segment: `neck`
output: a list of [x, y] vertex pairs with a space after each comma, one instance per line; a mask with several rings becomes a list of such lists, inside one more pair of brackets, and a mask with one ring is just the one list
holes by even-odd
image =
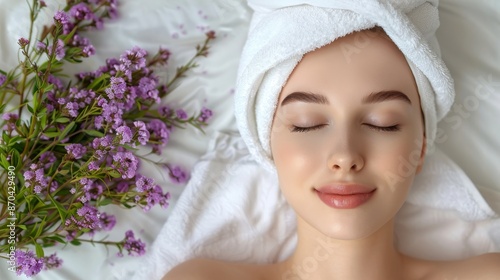
[[365, 238], [354, 240], [342, 240], [331, 238], [319, 232], [298, 218], [297, 228], [298, 238], [297, 247], [293, 255], [284, 262], [281, 267], [282, 275], [281, 279], [301, 279], [313, 280], [320, 279], [364, 280], [368, 279], [375, 280], [382, 279], [386, 280], [403, 279], [403, 263], [404, 257], [394, 247], [394, 224], [393, 219], [376, 232]]

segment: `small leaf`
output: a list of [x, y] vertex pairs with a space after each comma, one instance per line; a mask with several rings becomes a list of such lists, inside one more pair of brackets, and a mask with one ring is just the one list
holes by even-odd
[[121, 175], [118, 171], [114, 170], [108, 170], [107, 173], [114, 178], [118, 178], [122, 176]]
[[109, 80], [111, 76], [108, 74], [102, 74], [99, 78], [95, 79], [89, 86], [88, 88], [93, 90], [96, 91], [100, 89], [103, 85], [107, 85]]
[[36, 224], [38, 228], [37, 227], [37, 232], [35, 234], [34, 238], [36, 238], [41, 235], [46, 224], [45, 217], [41, 222]]
[[56, 122], [59, 123], [67, 123], [71, 120], [69, 118], [65, 117], [60, 117], [56, 119]]
[[96, 130], [86, 130], [83, 132], [91, 136], [98, 137], [102, 137], [105, 135], [101, 132]]
[[51, 197], [53, 196], [48, 195], [49, 198], [55, 206], [59, 213], [62, 222], [63, 220], [64, 222], [66, 215], [66, 211], [62, 205], [58, 202]]
[[45, 113], [40, 119], [42, 129], [43, 128], [47, 127], [46, 126], [47, 120], [47, 116]]
[[59, 174], [64, 176], [64, 175], [68, 174], [69, 170], [65, 169], [60, 171], [59, 170]]
[[108, 205], [112, 203], [112, 200], [109, 198], [105, 198], [99, 202], [100, 207], [101, 206], [105, 206]]
[[49, 138], [54, 138], [59, 136], [60, 134], [60, 132], [44, 132], [45, 133], [43, 134]]
[[60, 141], [65, 138], [67, 134], [72, 130], [75, 125], [75, 122], [73, 121], [70, 123], [69, 123], [61, 133], [59, 136], [58, 140]]
[[44, 256], [44, 251], [41, 245], [36, 242], [34, 242], [35, 246], [36, 254], [37, 258], [43, 258]]
[[10, 164], [7, 160], [5, 155], [2, 152], [0, 155], [0, 159], [2, 167], [6, 170], [8, 170], [8, 168], [10, 165]]
[[23, 230], [27, 230], [27, 227], [24, 225], [17, 225], [17, 227], [23, 229]]
[[58, 236], [49, 236], [47, 237], [46, 238], [46, 239], [53, 240], [63, 244], [66, 244], [67, 242], [65, 240]]
[[78, 246], [81, 245], [81, 242], [77, 239], [75, 239], [70, 242], [72, 245]]

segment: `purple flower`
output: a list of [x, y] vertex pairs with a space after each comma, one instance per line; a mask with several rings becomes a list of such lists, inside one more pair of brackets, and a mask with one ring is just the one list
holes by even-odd
[[39, 185], [35, 185], [34, 190], [34, 191], [36, 194], [40, 194], [42, 191], [42, 187]]
[[102, 116], [106, 122], [108, 122], [113, 123], [112, 127], [115, 129], [123, 124], [123, 120], [122, 117], [124, 110], [123, 103], [119, 102], [114, 101], [116, 100], [111, 100], [108, 102], [105, 98], [100, 96], [97, 103], [103, 110], [102, 112]]
[[43, 261], [45, 265], [44, 270], [46, 270], [60, 267], [62, 265], [63, 261], [63, 260], [57, 257], [56, 254], [57, 253], [54, 253], [47, 257], [45, 257], [44, 256]]
[[104, 230], [109, 231], [113, 229], [116, 223], [116, 219], [114, 215], [108, 215], [108, 214], [104, 212], [100, 214], [100, 218], [103, 231]]
[[42, 51], [46, 50], [47, 46], [45, 43], [39, 41], [38, 43], [37, 41], [36, 48], [38, 51]]
[[51, 74], [48, 77], [47, 82], [50, 84], [54, 85], [55, 88], [59, 90], [65, 89], [64, 88], [63, 82], [60, 79], [56, 77]]
[[156, 119], [152, 119], [151, 121], [147, 123], [147, 127], [150, 132], [150, 139], [151, 139], [155, 142], [159, 142], [162, 144], [153, 144], [153, 149], [155, 153], [160, 154], [161, 154], [161, 148], [163, 148], [168, 143], [170, 136], [170, 130], [164, 122], [160, 120]]
[[73, 46], [81, 48], [84, 56], [88, 57], [95, 54], [95, 49], [93, 45], [91, 44], [89, 39], [85, 37], [81, 37], [80, 35], [76, 34], [75, 34], [72, 39], [70, 43], [71, 46]]
[[44, 168], [40, 168], [39, 165], [35, 164], [31, 164], [30, 169], [30, 170], [24, 172], [25, 186], [28, 187], [33, 187], [33, 191], [38, 194], [42, 193], [43, 188], [46, 188], [49, 184], [50, 177], [46, 176], [45, 177]]
[[112, 143], [113, 138], [112, 137], [111, 135], [106, 135], [106, 136], [99, 138], [95, 138], [92, 143], [92, 148], [97, 150], [98, 149], [109, 148], [113, 148]]
[[125, 239], [123, 247], [127, 251], [129, 255], [136, 256], [140, 256], [145, 254], [145, 243], [143, 242], [139, 239], [135, 239], [133, 231], [129, 230], [125, 233]]
[[69, 10], [69, 14], [77, 20], [91, 20], [94, 18], [94, 14], [86, 3], [80, 3], [76, 5], [75, 5]]
[[105, 91], [109, 99], [123, 99], [125, 91], [126, 91], [126, 84], [123, 78], [119, 77], [111, 77], [110, 80], [110, 85]]
[[118, 152], [114, 155], [113, 156], [113, 165], [122, 176], [123, 179], [128, 179], [132, 178], [136, 175], [136, 171], [138, 167], [139, 162], [137, 158], [129, 151], [124, 151], [126, 152]]
[[53, 18], [54, 18], [55, 23], [58, 23], [62, 25], [66, 25], [70, 23], [68, 14], [63, 11], [57, 11], [54, 16]]
[[[136, 190], [142, 194], [135, 197], [136, 202], [143, 205], [143, 210], [147, 212], [155, 205], [158, 204], [165, 208], [169, 205], [167, 201], [171, 198], [169, 193], [163, 194], [163, 189], [159, 186], [154, 184], [154, 180], [140, 175], [139, 174], [136, 183]], [[145, 199], [143, 201], [141, 204], [141, 197]], [[145, 200], [146, 204], [144, 206], [143, 203]]]
[[[74, 240], [75, 236], [76, 238], [77, 232], [74, 230], [69, 230], [68, 229], [67, 234], [65, 237], [67, 241], [71, 241]], [[67, 221], [66, 224], [68, 224]]]
[[29, 40], [25, 38], [21, 37], [18, 41], [18, 44], [22, 47], [24, 47], [29, 44]]
[[95, 128], [99, 129], [102, 128], [104, 120], [105, 119], [101, 116], [96, 116], [94, 120], [94, 124]]
[[146, 67], [146, 60], [145, 58], [147, 54], [145, 50], [135, 46], [132, 50], [128, 50], [120, 56], [120, 64], [115, 67], [117, 71], [121, 71], [126, 75], [129, 80], [132, 80], [132, 72], [142, 70]]
[[69, 116], [76, 118], [78, 115], [79, 104], [76, 102], [68, 102], [65, 106], [64, 108], [67, 109]]
[[29, 180], [28, 181], [34, 178], [35, 177], [35, 173], [31, 170], [27, 170], [29, 171], [25, 171], [23, 175], [25, 180]]
[[166, 118], [170, 117], [171, 113], [172, 113], [172, 109], [170, 107], [166, 106], [162, 106], [158, 108], [158, 111], [161, 117], [165, 117]]
[[85, 205], [77, 210], [77, 218], [73, 216], [66, 220], [65, 225], [68, 227], [75, 226], [79, 229], [92, 229], [90, 230], [100, 229], [101, 227], [100, 213], [98, 211], [94, 206]]
[[173, 167], [168, 167], [169, 171], [169, 177], [175, 182], [181, 184], [181, 183], [185, 183], [188, 179], [188, 177], [185, 171], [183, 171], [179, 166], [175, 166]]
[[144, 100], [151, 100], [157, 103], [160, 103], [159, 92], [156, 88], [157, 86], [157, 81], [155, 78], [149, 77], [142, 77], [139, 82], [138, 89], [138, 96]]
[[149, 141], [150, 135], [150, 134], [145, 125], [144, 122], [140, 121], [136, 121], [133, 123], [137, 130], [136, 131], [137, 135], [138, 133], [138, 137], [137, 139], [142, 145], [146, 145], [147, 141]]
[[93, 45], [88, 45], [83, 47], [82, 52], [83, 52], [85, 57], [87, 57], [91, 56], [95, 54], [95, 49]]
[[65, 147], [66, 151], [67, 151], [71, 158], [78, 159], [82, 158], [85, 153], [87, 152], [87, 148], [81, 144], [71, 144], [66, 146]]
[[55, 192], [59, 187], [59, 183], [57, 181], [53, 180], [51, 183], [49, 191], [51, 192]]
[[[63, 41], [60, 39], [59, 38], [55, 47], [55, 52], [56, 60], [60, 61], [61, 60], [65, 57], [64, 41]], [[48, 54], [52, 56], [53, 52], [54, 47], [52, 46], [51, 45], [48, 49]]]
[[36, 275], [43, 269], [44, 263], [42, 259], [36, 258], [35, 254], [31, 251], [24, 252], [18, 249], [15, 252], [15, 261], [17, 268], [17, 272], [16, 270], [17, 275], [23, 274], [29, 277]]
[[201, 111], [200, 117], [197, 119], [202, 122], [206, 122], [213, 116], [213, 112], [209, 109], [205, 107], [203, 107]]
[[109, 4], [108, 13], [110, 18], [113, 19], [117, 18], [118, 16], [117, 1], [115, 0], [108, 0]]
[[94, 183], [89, 184], [84, 187], [84, 195], [86, 196], [87, 200], [94, 199], [94, 200], [99, 198], [102, 193], [103, 193], [104, 189], [102, 185], [94, 182]]
[[131, 129], [126, 125], [122, 125], [124, 126], [121, 126], [116, 129], [116, 133], [119, 137], [120, 138], [120, 142], [119, 143], [123, 145], [129, 143], [132, 139], [133, 135]]
[[171, 53], [168, 49], [162, 48], [160, 46], [159, 53], [160, 57], [164, 63], [166, 63], [170, 57]]
[[128, 181], [122, 180], [116, 186], [116, 192], [119, 193], [124, 193], [128, 191], [130, 186], [130, 183]]
[[154, 187], [154, 180], [151, 178], [140, 175], [138, 175], [136, 181], [136, 190], [139, 192], [145, 192], [150, 189]]
[[40, 162], [43, 166], [45, 169], [49, 169], [56, 160], [56, 158], [53, 152], [49, 151], [45, 152], [40, 156]]
[[19, 119], [18, 114], [14, 113], [6, 113], [2, 115], [2, 119], [8, 122], [14, 122], [18, 120]]
[[91, 161], [88, 165], [88, 170], [92, 171], [93, 170], [97, 170], [101, 167], [100, 166], [96, 161]]
[[2, 86], [5, 82], [7, 78], [6, 77], [6, 76], [0, 73], [0, 86]]
[[176, 115], [178, 119], [183, 120], [187, 119], [188, 117], [187, 113], [182, 109], [177, 109], [176, 111]]

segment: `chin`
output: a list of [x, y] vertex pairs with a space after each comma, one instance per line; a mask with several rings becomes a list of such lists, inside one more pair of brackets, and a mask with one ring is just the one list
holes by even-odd
[[330, 226], [319, 228], [317, 229], [325, 235], [330, 238], [342, 240], [357, 240], [366, 238], [373, 234], [383, 226], [363, 224], [363, 225], [359, 224], [345, 223], [335, 223]]
[[345, 231], [343, 232], [335, 232], [337, 233], [332, 232], [328, 233], [323, 233], [328, 237], [333, 239], [342, 240], [347, 240], [345, 241], [352, 240], [358, 240], [363, 239], [368, 237], [376, 231], [366, 232], [356, 231], [358, 232], [352, 231]]

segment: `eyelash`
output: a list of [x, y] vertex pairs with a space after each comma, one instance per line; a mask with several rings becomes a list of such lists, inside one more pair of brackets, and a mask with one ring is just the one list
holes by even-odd
[[[398, 125], [389, 126], [385, 127], [377, 126], [368, 124], [364, 124], [366, 125], [371, 129], [373, 129], [377, 131], [388, 132], [395, 132], [400, 130], [400, 126]], [[320, 124], [322, 125], [318, 125], [310, 127], [303, 127], [293, 126], [291, 132], [300, 132], [305, 133], [303, 132], [308, 132], [320, 129], [325, 126], [327, 125], [325, 124]]]
[[292, 126], [292, 132], [308, 132], [320, 129], [325, 126], [327, 125], [325, 124], [320, 124], [322, 125], [318, 125], [309, 127], [304, 127]]
[[370, 128], [378, 131], [387, 132], [395, 132], [400, 130], [400, 126], [398, 125], [389, 126], [385, 127], [378, 126], [367, 124], [366, 125]]

